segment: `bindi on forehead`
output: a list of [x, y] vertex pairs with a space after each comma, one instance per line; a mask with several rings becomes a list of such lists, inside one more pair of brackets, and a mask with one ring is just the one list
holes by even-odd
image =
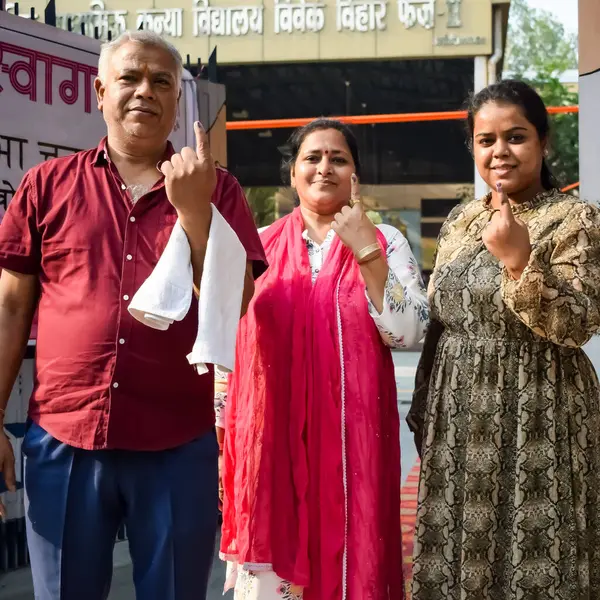
[[331, 153], [335, 151], [342, 152], [346, 150], [346, 141], [342, 133], [336, 130], [329, 129], [320, 130], [314, 131], [305, 138], [302, 145], [308, 148], [318, 149], [320, 151], [327, 151]]
[[347, 154], [347, 151], [345, 149], [334, 146], [326, 143], [319, 146], [310, 147], [304, 150], [304, 154], [314, 154], [316, 153], [326, 155], [332, 155]]

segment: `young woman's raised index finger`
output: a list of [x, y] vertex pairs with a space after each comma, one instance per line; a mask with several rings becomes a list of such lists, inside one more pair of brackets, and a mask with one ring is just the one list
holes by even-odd
[[500, 206], [499, 211], [502, 217], [510, 220], [514, 220], [514, 216], [512, 210], [508, 197], [501, 183], [497, 183], [496, 186], [497, 191], [500, 202]]

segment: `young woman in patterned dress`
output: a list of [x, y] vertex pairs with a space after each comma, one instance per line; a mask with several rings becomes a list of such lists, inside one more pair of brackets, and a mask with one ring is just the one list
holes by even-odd
[[409, 419], [422, 459], [414, 557], [413, 600], [590, 600], [600, 598], [600, 397], [597, 375], [581, 347], [600, 329], [600, 213], [596, 207], [558, 191], [545, 161], [550, 126], [545, 106], [536, 92], [524, 83], [507, 80], [482, 91], [471, 100], [468, 112], [469, 137], [476, 166], [492, 192], [486, 197], [455, 207], [440, 233], [436, 262], [428, 290], [433, 321], [427, 334]]
[[390, 225], [374, 226], [362, 208], [356, 182], [361, 170], [356, 141], [349, 128], [336, 121], [320, 119], [293, 133], [283, 168], [297, 194], [300, 206], [260, 234], [271, 266], [257, 282], [255, 295], [239, 330], [236, 367], [230, 382], [226, 408], [222, 482], [224, 490], [222, 557], [228, 561], [237, 600], [400, 600], [403, 596], [400, 516], [399, 420], [393, 362], [389, 348], [409, 346], [421, 339], [428, 320], [428, 308], [417, 265], [404, 236]]

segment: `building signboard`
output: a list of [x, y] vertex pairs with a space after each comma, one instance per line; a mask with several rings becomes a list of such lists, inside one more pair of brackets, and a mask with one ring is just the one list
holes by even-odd
[[[492, 0], [262, 0], [144, 0], [56, 0], [58, 26], [79, 31], [83, 28], [86, 34], [93, 37], [96, 30], [101, 39], [114, 38], [127, 29], [148, 29], [164, 35], [186, 56], [206, 58], [217, 45], [221, 64], [359, 59], [425, 58], [429, 57], [482, 55], [491, 53]], [[32, 0], [37, 12], [43, 12], [42, 0]]]

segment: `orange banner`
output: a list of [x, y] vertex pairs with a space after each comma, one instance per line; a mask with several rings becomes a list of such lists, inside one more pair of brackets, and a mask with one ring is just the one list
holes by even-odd
[[[467, 115], [466, 111], [446, 111], [442, 112], [407, 113], [389, 114], [361, 115], [332, 117], [344, 123], [356, 125], [434, 121], [460, 120], [465, 119]], [[290, 119], [255, 120], [247, 121], [229, 121], [226, 125], [228, 131], [261, 129], [292, 128], [300, 127], [311, 122], [315, 118], [295, 118]], [[567, 106], [548, 107], [548, 113], [553, 114], [576, 113], [579, 109], [578, 105]]]
[[560, 190], [564, 193], [565, 193], [574, 189], [578, 188], [580, 184], [580, 182], [576, 182], [578, 183], [571, 184], [561, 189], [563, 190]]

